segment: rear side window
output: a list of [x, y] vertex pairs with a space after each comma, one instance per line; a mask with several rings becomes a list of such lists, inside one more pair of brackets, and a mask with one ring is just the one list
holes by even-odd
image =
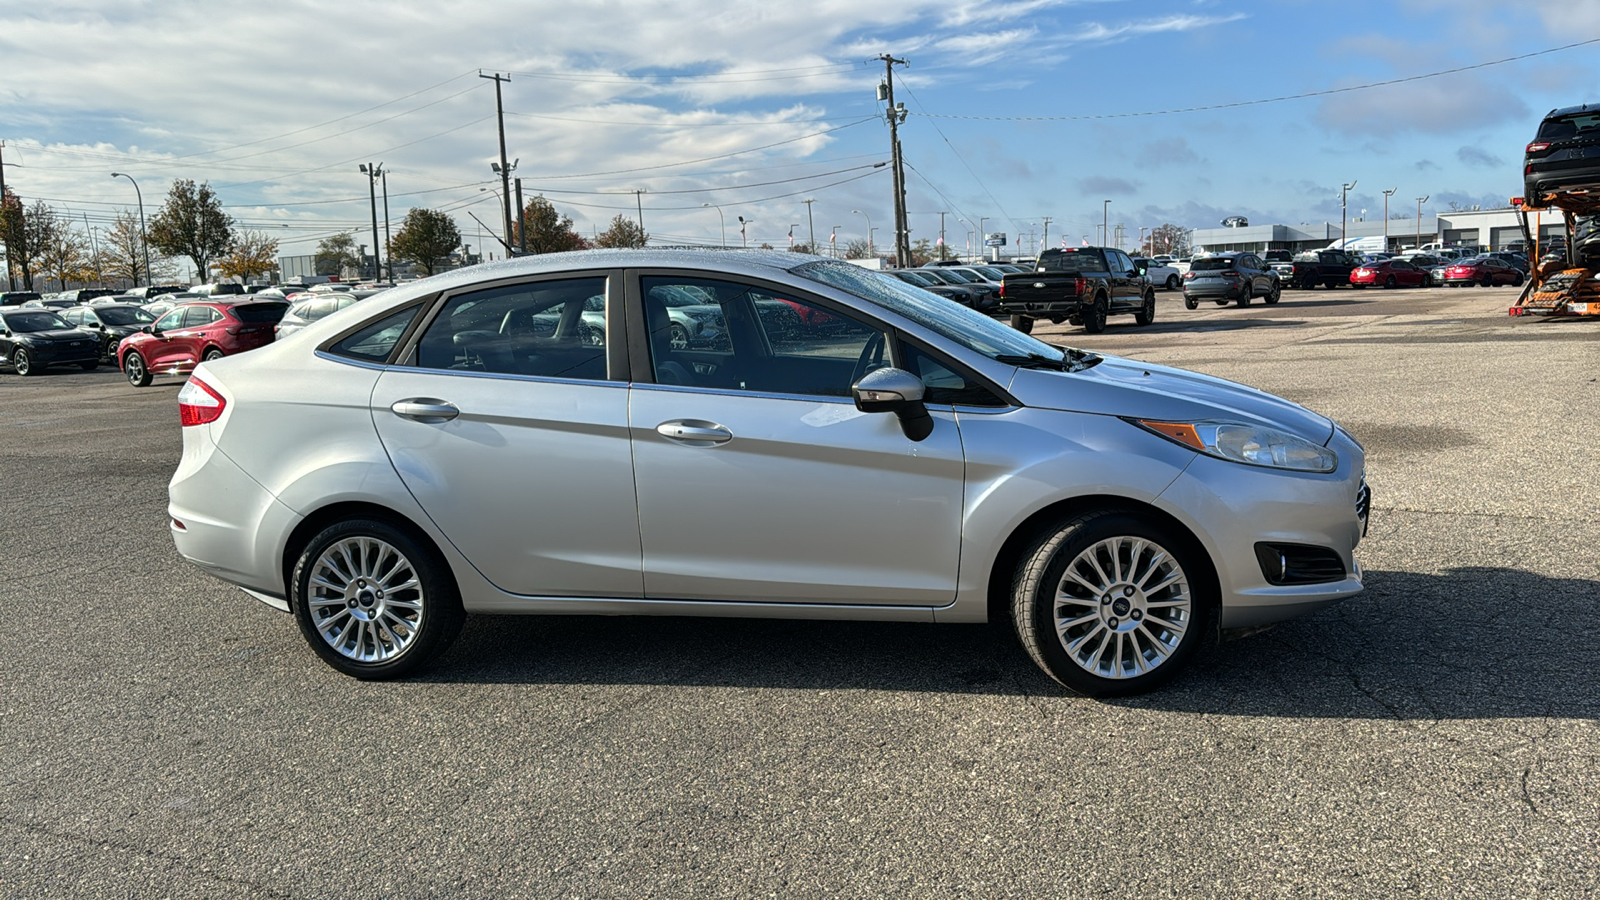
[[416, 316], [422, 306], [412, 306], [392, 313], [356, 331], [328, 348], [332, 354], [373, 362], [382, 362], [387, 360], [407, 328]]
[[449, 299], [419, 339], [416, 360], [418, 367], [530, 376], [601, 380], [606, 377], [605, 345], [605, 276], [534, 282], [460, 294]]

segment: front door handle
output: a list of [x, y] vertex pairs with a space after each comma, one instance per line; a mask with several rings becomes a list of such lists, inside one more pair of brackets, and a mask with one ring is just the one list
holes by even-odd
[[411, 398], [393, 403], [390, 408], [396, 415], [422, 422], [433, 423], [448, 421], [457, 417], [461, 411], [455, 406], [445, 401], [432, 398]]
[[733, 436], [729, 430], [715, 423], [699, 420], [673, 420], [659, 424], [656, 429], [657, 433], [671, 440], [691, 446], [705, 447], [729, 442]]

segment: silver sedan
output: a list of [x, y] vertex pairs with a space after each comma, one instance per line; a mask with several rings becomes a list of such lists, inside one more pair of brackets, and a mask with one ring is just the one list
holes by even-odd
[[[185, 453], [170, 486], [170, 530], [184, 558], [294, 617], [312, 649], [336, 670], [365, 679], [413, 672], [451, 645], [467, 613], [694, 615], [973, 623], [1006, 616], [1039, 667], [1063, 685], [1098, 697], [1134, 693], [1165, 683], [1222, 630], [1251, 628], [1315, 610], [1360, 591], [1362, 573], [1353, 555], [1369, 510], [1362, 447], [1326, 417], [1253, 389], [1194, 373], [1052, 346], [899, 280], [836, 260], [780, 252], [599, 251], [523, 258], [430, 278], [309, 323], [298, 338], [201, 365], [179, 395]], [[716, 311], [727, 340], [700, 345], [673, 339], [672, 302], [688, 293]]]

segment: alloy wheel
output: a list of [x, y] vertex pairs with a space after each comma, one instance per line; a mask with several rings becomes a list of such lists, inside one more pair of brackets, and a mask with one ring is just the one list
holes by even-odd
[[1056, 591], [1053, 607], [1053, 621], [1059, 642], [1073, 662], [1087, 673], [1106, 679], [1126, 679], [1148, 674], [1163, 665], [1175, 652], [1194, 619], [1194, 600], [1185, 571], [1169, 551], [1148, 538], [1119, 536], [1097, 542], [1079, 553], [1066, 567]]
[[423, 625], [426, 600], [419, 575], [411, 562], [395, 546], [374, 537], [354, 536], [330, 544], [317, 558], [310, 573], [310, 588], [307, 604], [313, 626], [328, 646], [345, 659], [362, 663], [382, 663], [396, 658], [410, 648]]

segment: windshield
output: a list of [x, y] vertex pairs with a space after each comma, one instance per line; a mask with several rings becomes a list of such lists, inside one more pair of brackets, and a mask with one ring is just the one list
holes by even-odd
[[23, 333], [72, 328], [67, 322], [54, 312], [38, 311], [7, 313], [4, 317], [5, 324], [14, 332]]
[[117, 326], [137, 324], [147, 324], [155, 321], [155, 317], [142, 308], [124, 307], [101, 307], [96, 309], [96, 315], [106, 324]]
[[961, 270], [947, 269], [942, 273], [948, 276], [963, 284], [971, 284], [980, 283], [984, 280], [975, 274]]
[[1218, 271], [1233, 268], [1234, 264], [1234, 259], [1230, 257], [1211, 257], [1203, 259], [1195, 260], [1191, 265], [1191, 271]]
[[792, 270], [793, 274], [842, 290], [903, 316], [957, 344], [992, 359], [1042, 356], [1052, 360], [1061, 360], [1062, 351], [1009, 327], [987, 316], [891, 277], [846, 263], [823, 260], [805, 264]]
[[921, 287], [926, 287], [943, 283], [937, 281], [920, 272], [906, 271], [901, 271], [894, 274], [902, 280]]

